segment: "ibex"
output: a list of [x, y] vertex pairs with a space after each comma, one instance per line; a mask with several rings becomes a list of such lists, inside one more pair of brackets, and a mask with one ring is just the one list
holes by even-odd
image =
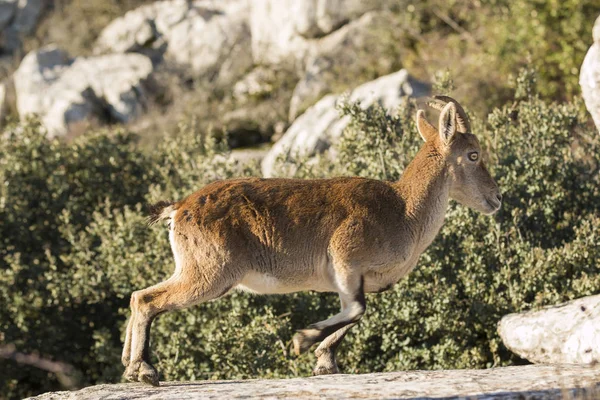
[[342, 312], [297, 332], [292, 340], [296, 354], [305, 353], [314, 343], [321, 342], [315, 352], [318, 359], [314, 374], [338, 373], [335, 355], [336, 348], [350, 328], [360, 320], [366, 309], [365, 293], [385, 291], [414, 269], [420, 255], [431, 243], [442, 226], [450, 198], [490, 216], [502, 206], [499, 188], [484, 165], [479, 142], [472, 133], [465, 111], [453, 98], [438, 95], [429, 105], [441, 111], [438, 130], [427, 121], [422, 110], [417, 111], [417, 128], [425, 142], [397, 183], [352, 177], [310, 180], [245, 178], [213, 182], [177, 203], [161, 202], [155, 208], [150, 221], [169, 220], [169, 240], [175, 259], [175, 273], [164, 282], [133, 293], [131, 297], [131, 315], [127, 328], [122, 360], [126, 368], [125, 377], [129, 380], [159, 385], [158, 373], [150, 363], [149, 338], [151, 322], [158, 315], [167, 311], [180, 309], [223, 296], [235, 288], [261, 294], [289, 293], [309, 290], [338, 293]]

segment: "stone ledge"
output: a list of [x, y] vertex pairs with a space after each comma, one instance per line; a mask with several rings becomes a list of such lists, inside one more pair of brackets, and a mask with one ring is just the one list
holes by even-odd
[[159, 388], [136, 383], [126, 384], [107, 384], [88, 387], [75, 392], [53, 392], [30, 398], [39, 400], [64, 399], [182, 399], [263, 398], [270, 399], [278, 398], [295, 399], [352, 398], [451, 399], [465, 398], [474, 399], [574, 399], [600, 399], [600, 368], [581, 365], [528, 365], [479, 370], [452, 370], [396, 372], [353, 375], [336, 375], [287, 379], [179, 382], [163, 382]]

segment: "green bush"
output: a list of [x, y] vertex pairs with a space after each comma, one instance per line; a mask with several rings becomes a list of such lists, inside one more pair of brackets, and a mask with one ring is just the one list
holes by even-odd
[[[416, 270], [387, 293], [368, 295], [366, 316], [344, 341], [339, 351], [341, 368], [347, 372], [367, 372], [422, 368], [479, 368], [523, 362], [505, 349], [496, 332], [496, 323], [504, 314], [554, 303], [597, 292], [599, 285], [600, 140], [585, 128], [585, 118], [578, 103], [548, 103], [539, 99], [526, 74], [522, 76], [517, 98], [508, 105], [493, 111], [484, 122], [473, 117], [472, 125], [489, 155], [491, 169], [505, 196], [503, 207], [495, 217], [486, 217], [453, 202], [440, 235], [422, 257]], [[173, 267], [165, 226], [147, 227], [143, 203], [182, 197], [212, 180], [257, 173], [257, 168], [233, 163], [225, 148], [189, 125], [148, 153], [138, 150], [133, 136], [123, 132], [102, 132], [83, 136], [70, 144], [44, 138], [43, 130], [33, 122], [6, 128], [0, 155], [0, 305], [0, 339], [23, 352], [38, 352], [43, 356], [73, 364], [82, 385], [121, 380], [120, 355], [130, 293], [169, 277]], [[283, 296], [256, 296], [237, 292], [225, 298], [159, 317], [152, 326], [153, 357], [165, 380], [309, 376], [315, 360], [312, 354], [297, 358], [290, 355], [292, 331], [334, 314], [339, 309], [337, 295], [301, 293]], [[362, 175], [381, 179], [397, 179], [422, 142], [414, 126], [414, 104], [408, 103], [393, 117], [376, 107], [365, 111], [350, 103], [341, 109], [353, 119], [336, 150], [339, 157], [314, 164], [299, 162], [298, 176]], [[0, 392], [11, 398], [60, 388], [55, 376], [5, 360], [0, 362]]]
[[426, 0], [407, 4], [400, 2], [397, 8], [397, 16], [405, 32], [399, 44], [403, 49], [402, 65], [420, 78], [430, 79], [434, 71], [450, 69], [457, 82], [461, 82], [455, 94], [467, 105], [481, 112], [486, 112], [508, 101], [512, 94], [505, 78], [511, 75], [516, 76], [521, 68], [533, 66], [539, 70], [540, 94], [544, 99], [565, 100], [579, 95], [579, 69], [586, 53], [592, 42], [592, 28], [599, 13], [597, 2], [593, 0], [484, 0], [474, 2], [462, 0]]

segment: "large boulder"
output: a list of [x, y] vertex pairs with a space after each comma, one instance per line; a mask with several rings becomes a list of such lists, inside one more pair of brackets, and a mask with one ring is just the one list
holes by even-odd
[[54, 47], [46, 47], [30, 53], [24, 58], [13, 77], [15, 90], [17, 111], [22, 119], [30, 115], [38, 115], [48, 131], [50, 135], [64, 135], [70, 132], [80, 124], [95, 119], [101, 122], [107, 118], [120, 122], [128, 122], [142, 113], [146, 98], [146, 85], [153, 71], [152, 63], [147, 57], [139, 54], [118, 54], [72, 59], [64, 52]]
[[600, 294], [575, 300], [556, 306], [545, 308], [541, 310], [508, 315], [502, 318], [498, 326], [498, 331], [506, 347], [521, 357], [535, 363], [578, 363], [587, 364], [600, 362]]
[[[336, 142], [349, 122], [349, 118], [340, 116], [336, 106], [341, 96], [332, 94], [324, 97], [302, 115], [296, 119], [280, 140], [273, 146], [262, 162], [262, 172], [265, 177], [273, 177], [277, 159], [292, 156], [309, 157], [323, 152]], [[430, 88], [427, 84], [418, 81], [410, 76], [406, 70], [401, 70], [395, 73], [384, 76], [359, 86], [350, 92], [347, 99], [352, 102], [360, 102], [361, 106], [366, 108], [376, 103], [380, 104], [386, 109], [393, 112], [407, 96], [420, 97], [429, 94]]]
[[599, 133], [600, 131], [600, 15], [596, 20], [593, 29], [593, 38], [594, 42], [588, 51], [581, 67], [580, 74], [580, 84], [585, 103], [588, 110], [592, 116]]
[[248, 70], [253, 64], [251, 48], [250, 29], [247, 22], [249, 11], [249, 0], [233, 0], [218, 2], [207, 0], [194, 1], [180, 0], [166, 0], [139, 7], [114, 20], [101, 32], [95, 46], [96, 54], [110, 53], [139, 52], [147, 54], [158, 59], [162, 56], [179, 64], [190, 67], [196, 74], [216, 78], [226, 83], [231, 83]]
[[167, 400], [180, 399], [242, 399], [255, 398], [307, 400], [328, 398], [333, 399], [388, 399], [421, 400], [426, 399], [517, 400], [597, 399], [600, 394], [600, 388], [597, 383], [600, 379], [600, 369], [585, 366], [571, 365], [554, 366], [528, 365], [486, 369], [437, 370], [429, 371], [407, 371], [361, 374], [342, 374], [286, 379], [260, 379], [221, 381], [167, 382], [159, 387], [152, 387], [147, 385], [122, 383], [91, 386], [75, 391], [49, 392], [28, 399], [33, 400], [74, 400], [129, 399]]
[[252, 49], [255, 61], [262, 63], [278, 63], [291, 57], [300, 60], [304, 58], [311, 45], [310, 39], [324, 36], [334, 31], [347, 22], [370, 10], [380, 7], [380, 1], [340, 0], [253, 0], [251, 7], [250, 24], [252, 36]]

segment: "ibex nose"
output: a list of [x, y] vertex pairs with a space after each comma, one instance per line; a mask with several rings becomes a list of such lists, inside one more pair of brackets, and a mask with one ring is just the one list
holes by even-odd
[[498, 193], [496, 196], [497, 199], [500, 203], [502, 200], [502, 194]]

